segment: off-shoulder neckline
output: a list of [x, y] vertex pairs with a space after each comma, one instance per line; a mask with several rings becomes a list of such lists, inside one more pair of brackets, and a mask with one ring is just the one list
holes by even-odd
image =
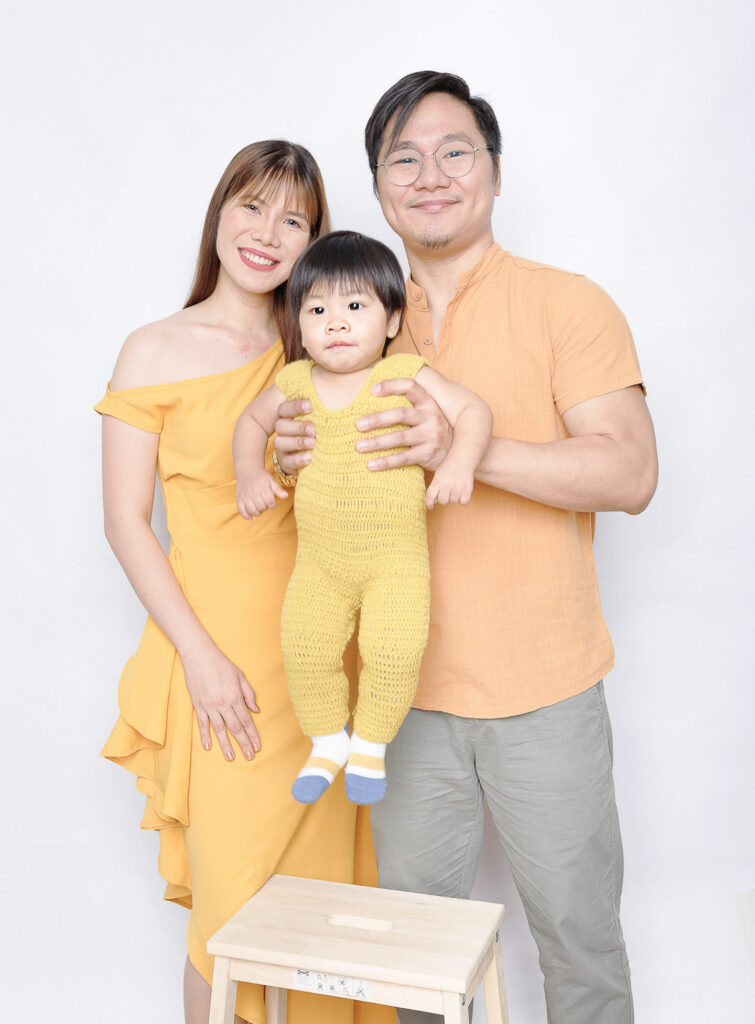
[[113, 390], [108, 381], [107, 392], [114, 396], [139, 391], [145, 391], [197, 384], [223, 377], [227, 377], [257, 364], [277, 348], [282, 348], [282, 342], [279, 337], [267, 350], [255, 358], [232, 369], [211, 374], [181, 379], [173, 381], [148, 385], [136, 386]]

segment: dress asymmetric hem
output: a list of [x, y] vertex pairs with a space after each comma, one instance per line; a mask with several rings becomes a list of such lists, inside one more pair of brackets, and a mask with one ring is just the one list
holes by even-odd
[[[236, 510], [231, 440], [236, 420], [249, 401], [271, 384], [284, 363], [281, 341], [257, 359], [229, 372], [158, 385], [107, 392], [95, 410], [159, 435], [158, 473], [171, 541], [169, 563], [192, 608], [221, 651], [242, 670], [254, 690], [260, 711], [255, 717], [262, 748], [253, 761], [247, 762], [230, 736], [237, 758], [227, 763], [215, 738], [210, 752], [203, 750], [180, 659], [171, 642], [149, 616], [138, 648], [124, 668], [118, 688], [119, 717], [101, 754], [134, 774], [146, 801], [141, 827], [159, 832], [158, 870], [166, 883], [164, 898], [190, 909], [187, 943], [191, 964], [211, 984], [213, 959], [206, 952], [206, 941], [274, 873], [376, 884], [368, 816], [357, 816], [339, 780], [317, 804], [307, 808], [293, 800], [289, 789], [311, 746], [298, 728], [288, 695], [280, 647], [280, 613], [297, 546], [291, 496], [249, 523]], [[395, 1012], [389, 1008], [292, 992], [288, 1012], [289, 1024], [395, 1024]], [[236, 1011], [246, 1021], [265, 1024], [264, 993], [260, 986], [239, 983]]]

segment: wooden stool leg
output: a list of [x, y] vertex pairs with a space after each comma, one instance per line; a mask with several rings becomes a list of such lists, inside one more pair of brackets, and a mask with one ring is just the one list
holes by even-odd
[[266, 986], [265, 991], [265, 1002], [267, 1014], [267, 1024], [285, 1024], [287, 1011], [287, 990], [283, 988], [277, 988]]
[[237, 982], [230, 979], [230, 962], [228, 958], [216, 956], [214, 964], [212, 988], [209, 1018], [209, 1024], [234, 1024]]
[[493, 946], [493, 956], [483, 979], [484, 992], [488, 1024], [509, 1024], [509, 1018], [502, 962], [500, 938], [497, 932]]
[[468, 1011], [463, 996], [458, 993], [443, 992], [443, 1002], [444, 1018], [445, 1024], [469, 1024]]

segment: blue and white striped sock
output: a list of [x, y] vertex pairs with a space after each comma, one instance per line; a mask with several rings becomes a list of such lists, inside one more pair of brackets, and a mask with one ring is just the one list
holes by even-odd
[[314, 803], [327, 789], [346, 762], [349, 755], [350, 743], [348, 732], [345, 728], [337, 733], [312, 738], [312, 751], [293, 784], [291, 791], [293, 796], [297, 801], [307, 804]]
[[386, 744], [367, 741], [354, 733], [351, 738], [351, 746], [345, 772], [345, 786], [348, 799], [357, 804], [372, 804], [383, 798], [386, 790], [385, 756]]

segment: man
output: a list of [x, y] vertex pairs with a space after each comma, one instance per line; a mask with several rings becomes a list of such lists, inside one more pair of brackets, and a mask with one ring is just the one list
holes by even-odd
[[[610, 297], [586, 278], [516, 258], [494, 243], [490, 216], [500, 188], [500, 131], [492, 108], [455, 75], [421, 71], [403, 78], [380, 98], [364, 135], [375, 186], [386, 220], [402, 239], [410, 266], [407, 315], [391, 351], [419, 352], [443, 374], [479, 393], [494, 410], [494, 438], [479, 468], [472, 505], [439, 507], [428, 516], [432, 584], [430, 636], [414, 706], [387, 754], [388, 793], [371, 811], [381, 886], [468, 898], [472, 888], [482, 837], [482, 800], [485, 796], [538, 945], [550, 1024], [629, 1024], [633, 1016], [628, 965], [619, 921], [622, 851], [613, 790], [611, 736], [601, 680], [613, 665], [613, 649], [601, 614], [592, 553], [594, 512], [611, 509], [635, 514], [647, 507], [658, 478], [654, 436], [630, 330]], [[368, 454], [399, 445], [408, 447], [373, 464], [377, 470], [415, 461], [434, 469], [448, 446], [448, 431], [432, 402], [414, 381], [382, 384], [381, 394], [407, 394], [412, 410], [388, 410], [359, 423], [360, 428], [399, 427], [357, 446]], [[280, 453], [314, 442], [292, 432], [306, 427], [281, 420]], [[435, 1020], [434, 1016], [401, 1010], [401, 1023]], [[286, 456], [284, 469], [305, 465], [309, 455]]]

